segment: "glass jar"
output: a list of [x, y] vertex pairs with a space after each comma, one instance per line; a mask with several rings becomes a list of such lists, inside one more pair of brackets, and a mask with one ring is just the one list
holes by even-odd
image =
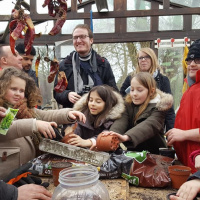
[[76, 166], [74, 167], [70, 167], [63, 170], [59, 173], [59, 183], [60, 183], [55, 189], [52, 198], [52, 200], [110, 200], [108, 191], [105, 186], [100, 180], [99, 182], [99, 176], [97, 168], [93, 166]]

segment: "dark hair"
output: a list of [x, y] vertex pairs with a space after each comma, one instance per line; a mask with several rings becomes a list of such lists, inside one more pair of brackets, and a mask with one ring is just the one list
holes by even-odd
[[88, 34], [90, 38], [93, 38], [93, 33], [90, 28], [87, 24], [79, 24], [73, 29], [72, 36], [74, 32], [77, 28], [86, 29], [88, 32]]
[[17, 77], [21, 79], [25, 80], [26, 84], [25, 91], [25, 97], [27, 100], [27, 104], [28, 108], [32, 108], [36, 106], [41, 104], [42, 98], [39, 88], [36, 85], [34, 80], [26, 73], [25, 72], [14, 67], [7, 67], [3, 69], [0, 72], [0, 106], [4, 106], [6, 101], [4, 98], [5, 94], [11, 83], [12, 76], [13, 77]]
[[92, 92], [96, 91], [100, 97], [105, 103], [105, 107], [103, 111], [96, 116], [94, 122], [94, 127], [96, 127], [100, 124], [102, 120], [104, 120], [109, 113], [110, 111], [118, 102], [117, 96], [115, 95], [114, 91], [110, 86], [106, 85], [100, 85], [92, 88], [88, 94], [88, 95], [85, 106], [84, 105], [83, 111], [88, 111], [86, 112], [90, 113], [88, 108], [88, 104], [90, 97], [91, 92]]
[[[18, 43], [20, 44], [16, 45], [15, 49], [17, 50], [19, 54], [25, 54], [25, 47], [23, 43]], [[36, 51], [34, 47], [32, 46], [31, 50], [30, 55], [35, 56], [36, 55]]]

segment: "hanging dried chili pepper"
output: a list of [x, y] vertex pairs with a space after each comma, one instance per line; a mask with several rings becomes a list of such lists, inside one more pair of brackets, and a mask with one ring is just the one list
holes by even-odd
[[50, 32], [49, 31], [49, 35], [55, 35], [59, 33], [67, 18], [67, 4], [66, 0], [45, 0], [42, 6], [43, 7], [48, 6], [48, 14], [53, 17], [55, 17], [57, 13], [59, 17], [58, 18], [54, 26]]
[[50, 69], [50, 73], [48, 77], [48, 81], [49, 83], [53, 82], [55, 77], [58, 72], [59, 68], [59, 63], [57, 59], [55, 59], [51, 61], [50, 66], [51, 64]]
[[12, 10], [12, 14], [11, 14], [14, 19], [9, 23], [10, 35], [10, 47], [13, 54], [16, 55], [15, 52], [15, 41], [19, 38], [24, 38], [22, 34], [22, 31], [25, 31], [25, 41], [24, 39], [25, 51], [26, 55], [30, 54], [32, 46], [35, 36], [35, 31], [33, 23], [29, 15], [24, 13], [24, 11], [21, 7], [19, 10], [15, 9]]
[[35, 67], [36, 77], [38, 77], [38, 69], [41, 57], [40, 58], [39, 48], [38, 50], [38, 55], [35, 63]]
[[58, 82], [54, 89], [56, 92], [61, 93], [62, 92], [67, 88], [68, 82], [64, 71], [60, 71], [58, 75]]

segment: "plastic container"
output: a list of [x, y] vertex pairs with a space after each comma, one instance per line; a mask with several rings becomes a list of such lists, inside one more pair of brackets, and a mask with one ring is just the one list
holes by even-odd
[[191, 168], [186, 166], [177, 165], [173, 165], [168, 167], [169, 174], [171, 181], [172, 187], [176, 189], [179, 189], [182, 184], [187, 181], [188, 177], [189, 177], [191, 172]]
[[91, 200], [110, 200], [108, 191], [104, 185], [100, 180], [99, 182], [99, 175], [96, 167], [92, 166], [76, 166], [74, 167], [67, 168], [61, 171], [59, 175], [59, 184], [54, 191], [52, 198], [52, 200], [86, 200], [84, 199]]
[[96, 142], [96, 146], [99, 152], [100, 151], [115, 151], [119, 146], [119, 141], [118, 137], [113, 135], [109, 135], [103, 136], [102, 133], [100, 133], [97, 138]]
[[57, 162], [55, 163], [54, 163], [51, 165], [52, 169], [53, 180], [54, 186], [57, 186], [59, 184], [58, 180], [59, 176], [59, 172], [64, 169], [72, 166], [72, 163], [68, 162]]

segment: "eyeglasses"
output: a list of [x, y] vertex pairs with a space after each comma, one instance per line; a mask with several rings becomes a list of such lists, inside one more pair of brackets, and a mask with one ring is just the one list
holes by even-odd
[[87, 39], [85, 38], [90, 36], [87, 35], [81, 35], [77, 36], [73, 36], [73, 40], [78, 40], [79, 37], [81, 41], [82, 40]]
[[193, 60], [195, 63], [196, 64], [200, 64], [200, 58], [194, 58], [196, 59], [192, 59], [186, 60], [186, 64], [189, 65], [192, 63]]
[[137, 60], [142, 61], [143, 59], [146, 60], [152, 58], [149, 56], [142, 56], [137, 58], [139, 59]]

